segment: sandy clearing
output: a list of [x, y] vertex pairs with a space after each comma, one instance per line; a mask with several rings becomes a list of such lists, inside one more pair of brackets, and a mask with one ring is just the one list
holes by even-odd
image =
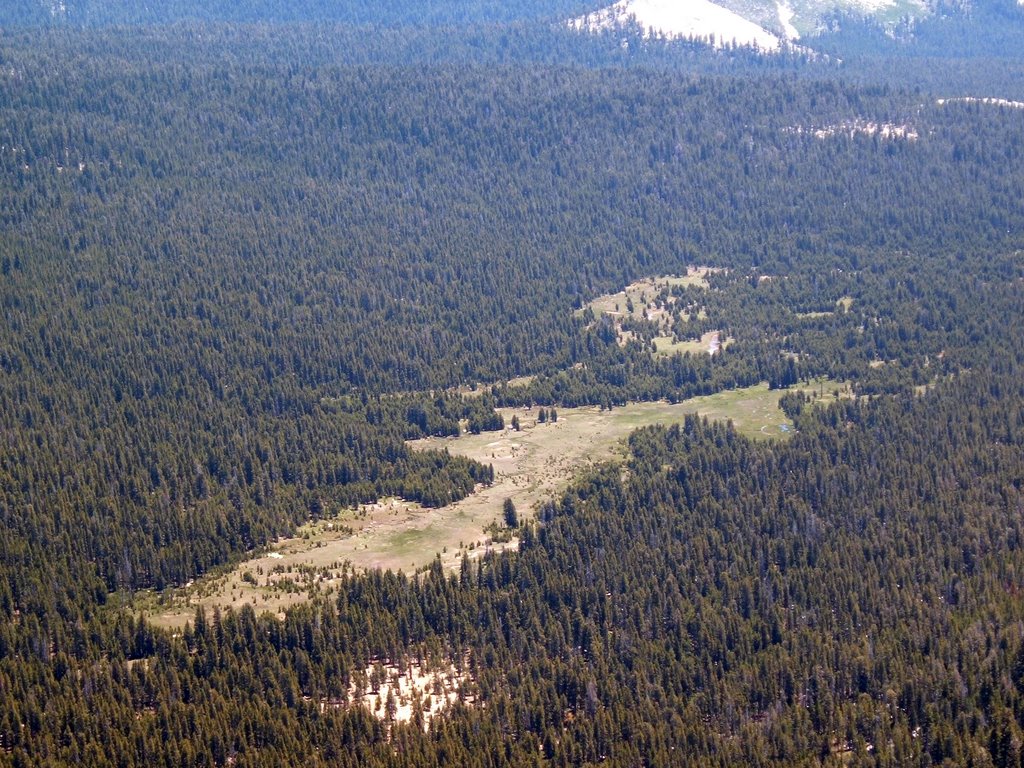
[[[388, 699], [390, 695], [394, 709], [390, 715], [394, 722], [411, 722], [414, 712], [414, 704], [418, 701], [423, 717], [423, 728], [427, 729], [431, 720], [459, 700], [461, 695], [463, 701], [471, 702], [473, 697], [465, 693], [465, 684], [469, 682], [467, 676], [458, 672], [452, 663], [443, 668], [428, 669], [415, 662], [410, 662], [407, 667], [401, 669], [389, 662], [374, 661], [349, 687], [348, 695], [350, 704], [365, 706], [370, 713], [383, 720], [389, 720]], [[320, 706], [326, 709], [326, 703]]]

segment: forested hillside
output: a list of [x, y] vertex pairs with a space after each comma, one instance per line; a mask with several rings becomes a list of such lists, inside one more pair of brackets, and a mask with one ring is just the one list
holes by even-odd
[[925, 56], [938, 60], [981, 58], [992, 60], [1018, 60], [1024, 35], [1024, 8], [1014, 0], [983, 0], [968, 4], [938, 3], [934, 14], [895, 26], [891, 34], [885, 34], [881, 26], [869, 18], [839, 17], [832, 21], [833, 29], [814, 40], [821, 51], [843, 52], [846, 56], [858, 54], [870, 56], [886, 55], [908, 58]]
[[[992, 105], [940, 103], [925, 91], [847, 83], [829, 69], [790, 59], [755, 70], [741, 52], [686, 73], [691, 47], [664, 68], [652, 57], [620, 68], [541, 63], [422, 63], [422, 52], [448, 38], [421, 32], [417, 62], [350, 62], [299, 26], [266, 40], [267, 28], [179, 26], [145, 30], [21, 31], [0, 39], [0, 764], [23, 765], [721, 764], [1019, 764], [1024, 714], [1020, 579], [1022, 451], [1022, 112]], [[767, 380], [778, 388], [815, 375], [853, 383], [854, 400], [785, 398], [800, 433], [787, 443], [750, 444], [722, 424], [644, 431], [631, 438], [629, 464], [588, 476], [523, 530], [519, 552], [465, 561], [460, 574], [352, 574], [339, 592], [292, 610], [282, 622], [246, 609], [197, 619], [181, 637], [152, 628], [131, 611], [134, 591], [177, 586], [342, 507], [393, 495], [439, 507], [492, 480], [493, 468], [442, 452], [412, 452], [405, 439], [503, 428], [496, 404], [615, 405], [631, 399], [681, 399]], [[648, 275], [681, 274], [694, 264], [714, 265], [707, 288], [674, 288], [672, 331], [680, 339], [720, 328], [736, 341], [716, 356], [654, 354], [655, 323], [631, 320], [628, 344], [585, 303]], [[409, 663], [459, 667], [463, 702], [427, 723], [385, 723], [346, 699], [372, 662]]]
[[524, 0], [512, 4], [489, 0], [305, 0], [250, 0], [244, 3], [216, 0], [201, 2], [194, 0], [170, 0], [160, 3], [148, 3], [141, 0], [65, 0], [59, 3], [48, 0], [27, 0], [22, 3], [11, 5], [0, 12], [0, 23], [21, 26], [113, 26], [131, 24], [168, 24], [184, 20], [279, 23], [336, 21], [349, 24], [430, 25], [507, 22], [528, 19], [558, 19], [593, 8], [594, 2], [585, 0]]

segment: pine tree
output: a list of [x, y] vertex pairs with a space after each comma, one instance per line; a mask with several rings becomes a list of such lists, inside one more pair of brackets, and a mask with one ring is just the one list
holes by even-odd
[[503, 514], [506, 526], [511, 529], [518, 528], [518, 515], [516, 507], [512, 499], [510, 498], [505, 498], [503, 505]]

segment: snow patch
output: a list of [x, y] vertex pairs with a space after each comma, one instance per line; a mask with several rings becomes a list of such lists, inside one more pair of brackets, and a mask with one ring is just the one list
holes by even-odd
[[777, 10], [779, 21], [788, 40], [797, 40], [800, 36], [799, 32], [792, 22], [795, 14], [793, 9], [786, 3], [777, 3]]
[[852, 139], [857, 135], [876, 136], [882, 139], [891, 140], [902, 140], [913, 141], [919, 138], [918, 132], [911, 126], [907, 124], [881, 123], [858, 119], [837, 124], [814, 128], [806, 128], [802, 126], [793, 126], [783, 130], [789, 133], [801, 134], [807, 133], [821, 140], [836, 136], [846, 136]]
[[[991, 97], [952, 97], [954, 98], [937, 99], [936, 103], [940, 106], [947, 104], [958, 103], [991, 105], [1011, 108], [1024, 109], [1024, 102]], [[1019, 4], [1024, 5], [1024, 0], [1018, 0]]]
[[867, 13], [873, 13], [892, 6], [896, 5], [895, 0], [850, 0], [845, 4], [849, 7], [856, 8]]
[[569, 21], [570, 28], [581, 31], [599, 32], [620, 27], [632, 21], [643, 29], [645, 36], [663, 36], [670, 39], [695, 39], [710, 40], [719, 48], [729, 45], [755, 45], [763, 51], [778, 51], [782, 45], [779, 38], [756, 24], [729, 10], [706, 0], [621, 0], [613, 5]]

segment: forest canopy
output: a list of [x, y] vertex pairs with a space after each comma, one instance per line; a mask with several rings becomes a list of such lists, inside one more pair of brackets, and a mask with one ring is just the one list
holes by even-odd
[[[1021, 765], [1024, 719], [1021, 515], [1024, 510], [1024, 272], [1020, 109], [869, 81], [869, 65], [847, 78], [798, 56], [757, 64], [747, 52], [651, 47], [628, 62], [554, 33], [509, 32], [516, 56], [503, 62], [477, 57], [480, 41], [426, 63], [450, 32], [412, 32], [410, 49], [387, 54], [388, 33], [351, 59], [303, 25], [268, 28], [191, 23], [147, 28], [20, 30], [0, 37], [0, 740], [0, 765], [525, 765], [530, 764]], [[247, 607], [197, 616], [179, 636], [154, 628], [132, 609], [134, 593], [178, 586], [348, 506], [392, 495], [440, 507], [493, 480], [494, 468], [441, 451], [413, 452], [407, 439], [505, 428], [496, 405], [615, 406], [630, 400], [679, 400], [765, 381], [778, 388], [817, 376], [851, 382], [852, 398], [782, 398], [797, 431], [789, 441], [748, 442], [729, 426], [699, 421], [634, 433], [624, 467], [599, 467], [531, 515], [511, 504], [519, 551], [465, 559], [457, 573], [349, 573], [340, 587], [276, 618]], [[684, 274], [689, 265], [714, 265], [704, 288], [676, 286], [660, 296], [677, 339], [719, 330], [735, 341], [716, 354], [654, 354], [660, 324], [630, 317], [627, 336], [586, 304], [646, 276]], [[424, 700], [411, 701], [407, 723], [350, 703], [350, 694], [412, 665], [456, 671], [458, 702], [426, 722]], [[557, 37], [565, 46], [553, 58], [530, 54]], [[68, 11], [99, 14], [110, 6], [68, 4]], [[1014, 64], [986, 82], [1013, 79]]]

